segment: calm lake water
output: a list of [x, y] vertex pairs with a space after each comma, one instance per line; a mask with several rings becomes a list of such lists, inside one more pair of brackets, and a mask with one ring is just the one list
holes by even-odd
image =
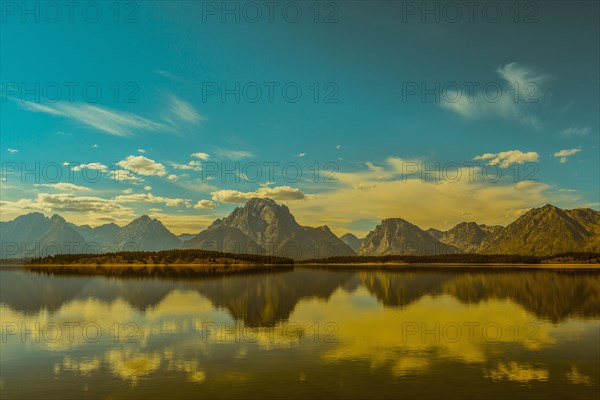
[[600, 273], [538, 270], [501, 271], [415, 268], [398, 271], [319, 270], [296, 267], [294, 271], [181, 280], [48, 276], [17, 269], [0, 271], [0, 316], [2, 328], [0, 395], [1, 399], [66, 398], [293, 398], [399, 398], [598, 399], [600, 395]]

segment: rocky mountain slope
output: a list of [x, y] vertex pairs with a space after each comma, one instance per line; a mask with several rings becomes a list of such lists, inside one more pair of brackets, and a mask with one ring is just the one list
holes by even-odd
[[584, 209], [564, 210], [549, 204], [543, 207], [532, 209], [504, 228], [488, 236], [482, 243], [478, 251], [485, 254], [515, 254], [538, 255], [549, 255], [573, 251], [591, 251], [600, 252], [600, 212], [590, 209]]
[[87, 241], [60, 216], [56, 214], [49, 218], [38, 212], [20, 216], [11, 221], [0, 223], [0, 235], [2, 242], [0, 248], [0, 258], [19, 258], [52, 255], [62, 253], [80, 253], [86, 251]]
[[466, 253], [476, 253], [480, 245], [488, 235], [476, 222], [461, 222], [451, 229], [443, 233], [439, 240], [441, 242], [454, 247]]
[[107, 245], [106, 251], [156, 251], [179, 248], [181, 245], [181, 240], [171, 232], [157, 219], [153, 219], [146, 215], [143, 215], [122, 228]]
[[[221, 220], [217, 220], [206, 230], [200, 233], [193, 239], [184, 243], [185, 248], [200, 248], [210, 242], [244, 252], [250, 250], [264, 254], [270, 254], [298, 259], [324, 258], [330, 256], [348, 256], [356, 254], [325, 226], [315, 228], [302, 226], [298, 224], [293, 216], [285, 205], [280, 205], [269, 199], [252, 198], [242, 207], [238, 207], [227, 217]], [[257, 245], [259, 249], [255, 251]]]
[[458, 249], [440, 242], [425, 231], [403, 219], [399, 218], [391, 218], [385, 219], [371, 232], [367, 236], [358, 250], [358, 255], [363, 256], [402, 255], [422, 255], [445, 254], [456, 253]]
[[357, 252], [364, 239], [360, 239], [353, 234], [351, 233], [346, 233], [340, 237], [340, 241], [341, 240], [347, 245], [355, 252]]

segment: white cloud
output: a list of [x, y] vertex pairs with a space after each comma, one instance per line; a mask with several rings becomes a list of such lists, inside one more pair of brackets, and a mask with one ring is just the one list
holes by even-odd
[[530, 67], [524, 66], [515, 62], [497, 68], [497, 72], [508, 84], [513, 84], [518, 83], [520, 90], [525, 90], [525, 88], [528, 84], [539, 85], [549, 79], [550, 75], [541, 74]]
[[564, 137], [583, 137], [588, 135], [591, 133], [591, 129], [587, 126], [586, 126], [582, 128], [575, 127], [571, 127], [564, 129], [560, 132], [560, 135]]
[[167, 95], [166, 100], [167, 104], [165, 108], [167, 111], [160, 122], [156, 121], [134, 114], [96, 105], [85, 103], [78, 103], [60, 102], [49, 104], [42, 104], [33, 102], [16, 100], [20, 106], [29, 111], [44, 113], [69, 119], [96, 129], [104, 133], [119, 136], [131, 136], [137, 131], [151, 131], [176, 132], [180, 128], [178, 122], [194, 123], [203, 120], [202, 116], [188, 103], [173, 95]]
[[232, 150], [220, 149], [216, 151], [216, 154], [221, 158], [231, 159], [236, 160], [246, 158], [250, 158], [254, 156], [251, 152], [240, 150]]
[[92, 144], [91, 147], [93, 148], [97, 148], [100, 147], [96, 144]]
[[186, 164], [173, 163], [175, 162], [170, 163], [173, 168], [181, 170], [186, 170], [201, 171], [202, 169], [202, 163], [198, 161], [193, 160]]
[[542, 95], [542, 86], [549, 79], [548, 75], [538, 73], [532, 68], [513, 62], [498, 68], [496, 72], [504, 81], [504, 85], [500, 85], [500, 94], [491, 91], [484, 95], [482, 84], [474, 88], [474, 93], [470, 93], [470, 89], [466, 87], [462, 89], [460, 93], [456, 91], [448, 90], [439, 105], [454, 112], [467, 119], [477, 119], [491, 117], [514, 120], [537, 129], [541, 128], [541, 123], [538, 118], [529, 113], [528, 104], [539, 102]]
[[180, 206], [191, 207], [191, 201], [187, 199], [177, 198], [171, 198], [159, 196], [155, 196], [151, 193], [142, 193], [138, 194], [134, 194], [120, 195], [115, 197], [114, 200], [119, 203], [163, 203], [169, 207], [175, 207]]
[[157, 69], [153, 71], [158, 74], [168, 78], [171, 79], [176, 79], [177, 77], [177, 76], [169, 72], [164, 70]]
[[298, 157], [302, 157], [306, 156], [306, 153], [300, 153], [296, 155]]
[[125, 170], [133, 172], [135, 174], [146, 176], [163, 176], [167, 175], [167, 171], [163, 164], [155, 161], [144, 156], [135, 156], [131, 155], [122, 160], [116, 163], [119, 166]]
[[38, 193], [35, 200], [26, 199], [22, 199], [16, 202], [2, 202], [3, 205], [14, 207], [21, 210], [34, 210], [52, 212], [98, 213], [106, 214], [115, 213], [125, 213], [129, 214], [131, 210], [122, 206], [114, 201], [97, 197], [87, 196], [77, 196], [71, 193], [60, 193], [56, 194], [42, 193]]
[[19, 151], [19, 150], [11, 148], [9, 148], [8, 147], [7, 152], [12, 154], [20, 152]]
[[169, 127], [164, 124], [147, 119], [134, 114], [89, 104], [75, 103], [56, 103], [49, 105], [44, 105], [32, 102], [22, 101], [18, 103], [29, 111], [46, 113], [52, 115], [65, 117], [112, 135], [121, 136], [131, 136], [135, 130], [150, 131], [168, 131]]
[[144, 190], [149, 191], [153, 190], [152, 189], [152, 187], [148, 185], [146, 186], [144, 186]]
[[341, 149], [342, 145], [340, 144], [339, 143], [336, 147], [336, 149]]
[[353, 187], [356, 189], [363, 190], [372, 189], [376, 187], [376, 184], [369, 184], [363, 183], [359, 183], [357, 184], [353, 184]]
[[581, 151], [581, 149], [576, 148], [578, 149], [574, 149], [566, 150], [568, 149], [558, 151], [553, 154], [554, 157], [559, 157], [560, 159], [560, 163], [565, 163], [568, 161], [568, 157], [569, 157]]
[[265, 187], [270, 186], [276, 183], [277, 182], [271, 181], [265, 181], [265, 182], [258, 184], [262, 187]]
[[[77, 172], [82, 170], [85, 169], [97, 170], [105, 172], [108, 170], [108, 167], [98, 162], [94, 162], [90, 163], [78, 164], [73, 164], [72, 171]], [[65, 162], [64, 165], [69, 165], [72, 163]]]
[[167, 176], [167, 179], [170, 181], [174, 181], [178, 179], [177, 175], [173, 174], [171, 174]]
[[213, 209], [216, 207], [216, 203], [214, 201], [208, 200], [199, 200], [194, 206], [195, 209]]
[[135, 184], [138, 184], [142, 182], [142, 180], [135, 172], [125, 169], [116, 169], [110, 171], [110, 175], [112, 179], [116, 182], [127, 182]]
[[261, 187], [253, 192], [242, 192], [235, 190], [220, 190], [212, 192], [212, 200], [224, 203], [243, 203], [252, 198], [268, 198], [281, 201], [292, 200], [300, 200], [306, 198], [306, 195], [299, 189], [288, 186], [280, 186], [278, 187]]
[[[433, 169], [433, 162], [427, 163], [427, 168], [420, 167], [422, 171], [412, 174], [403, 174], [397, 158], [390, 158], [355, 172], [339, 172], [336, 176], [338, 183], [321, 192], [312, 194], [304, 201], [294, 202], [292, 211], [302, 225], [316, 226], [326, 224], [336, 233], [352, 232], [363, 236], [383, 218], [404, 218], [424, 229], [431, 227], [448, 229], [465, 219], [457, 210], [464, 210], [468, 204], [469, 219], [490, 225], [510, 223], [528, 209], [550, 203], [566, 207], [581, 207], [581, 201], [577, 193], [559, 192], [557, 188], [538, 182], [518, 183], [511, 174], [503, 174], [499, 180], [492, 183], [490, 179], [494, 174], [485, 173], [482, 166], [461, 168], [456, 175], [454, 168], [448, 178], [441, 172], [436, 179], [423, 179], [423, 173]], [[356, 228], [357, 221], [373, 221], [371, 227], [361, 230]], [[402, 160], [408, 165], [419, 166], [422, 160]], [[376, 183], [375, 187], [363, 187]], [[440, 171], [445, 170], [442, 163]]]
[[146, 153], [146, 150], [139, 148], [141, 149], [137, 149], [138, 154], [139, 153], [143, 153], [141, 154]]
[[197, 122], [203, 120], [203, 117], [195, 110], [193, 106], [185, 101], [180, 99], [173, 95], [168, 95], [169, 102], [168, 109], [177, 119], [187, 122]]
[[488, 153], [481, 155], [475, 157], [474, 160], [487, 160], [487, 165], [497, 165], [501, 167], [501, 168], [505, 168], [513, 164], [521, 164], [527, 162], [536, 162], [539, 158], [538, 153], [534, 152], [523, 152], [519, 150], [511, 150], [509, 151], [501, 152], [496, 154], [492, 153]]
[[206, 153], [202, 152], [191, 153], [191, 157], [193, 157], [206, 161], [210, 158], [210, 155]]
[[34, 184], [34, 186], [40, 186], [52, 188], [60, 190], [72, 192], [75, 191], [91, 191], [91, 189], [87, 187], [75, 185], [76, 184], [69, 183], [59, 182], [61, 183], [49, 184]]

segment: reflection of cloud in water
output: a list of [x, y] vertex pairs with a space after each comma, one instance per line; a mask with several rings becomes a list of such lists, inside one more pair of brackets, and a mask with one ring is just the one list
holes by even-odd
[[75, 372], [87, 377], [91, 376], [93, 372], [99, 369], [101, 365], [101, 361], [98, 357], [88, 358], [83, 358], [79, 360], [75, 360], [69, 356], [66, 356], [61, 364], [56, 364], [54, 370], [56, 374], [60, 373], [61, 369], [67, 371]]
[[403, 357], [398, 360], [393, 364], [391, 372], [395, 376], [400, 377], [415, 374], [422, 373], [429, 369], [431, 362], [427, 358], [423, 357]]
[[536, 367], [530, 364], [522, 364], [515, 361], [513, 361], [506, 363], [500, 363], [493, 369], [485, 372], [484, 376], [494, 381], [507, 380], [523, 383], [528, 383], [532, 381], [548, 381], [549, 377], [549, 373], [547, 367]]
[[[68, 357], [53, 366], [56, 374], [70, 372], [88, 377], [105, 368], [113, 375], [134, 385], [159, 370], [180, 371], [189, 382], [201, 383], [208, 381], [243, 381], [251, 378], [245, 370], [235, 371], [235, 361], [261, 356], [261, 351], [273, 349], [299, 348], [316, 354], [309, 356], [330, 363], [365, 361], [374, 369], [382, 368], [398, 378], [427, 373], [438, 363], [446, 360], [468, 364], [491, 363], [483, 367], [487, 378], [496, 381], [506, 380], [520, 382], [548, 380], [547, 369], [515, 361], [495, 363], [495, 357], [503, 352], [501, 346], [510, 344], [523, 350], [536, 351], [549, 348], [562, 341], [579, 340], [589, 330], [590, 322], [563, 320], [559, 325], [537, 317], [530, 307], [524, 307], [509, 297], [499, 295], [486, 298], [460, 290], [464, 285], [445, 286], [452, 294], [441, 291], [429, 295], [427, 289], [413, 287], [418, 281], [407, 284], [386, 274], [374, 274], [368, 284], [350, 292], [339, 286], [325, 301], [319, 296], [296, 298], [285, 304], [284, 310], [292, 310], [288, 320], [277, 320], [267, 326], [243, 325], [244, 318], [234, 319], [227, 310], [237, 309], [240, 316], [254, 303], [252, 298], [243, 298], [237, 305], [234, 290], [221, 307], [191, 287], [172, 289], [161, 300], [141, 311], [120, 298], [108, 301], [94, 298], [77, 299], [65, 302], [52, 313], [45, 310], [26, 315], [3, 305], [0, 309], [1, 320], [43, 324], [76, 321], [83, 325], [89, 322], [98, 323], [106, 335], [98, 347], [90, 346], [85, 349], [92, 353], [80, 359]], [[126, 348], [114, 346], [111, 328], [115, 323], [124, 324], [132, 321], [138, 326], [135, 345]], [[88, 344], [76, 330], [75, 341], [69, 341], [66, 333], [56, 344], [41, 340], [30, 348], [63, 351]], [[223, 323], [228, 328], [247, 329], [246, 336], [222, 335], [205, 336], [205, 322]], [[325, 332], [321, 331], [318, 343], [313, 343], [313, 327], [316, 323], [321, 329], [330, 321], [339, 328], [335, 336], [336, 342], [323, 343]], [[250, 321], [265, 320], [264, 316], [281, 315], [270, 306], [281, 305], [282, 301], [266, 302], [254, 313], [258, 316]], [[591, 385], [593, 380], [573, 367], [566, 375], [569, 383]], [[217, 366], [227, 364], [226, 370], [199, 364], [197, 358], [216, 354], [220, 357]], [[522, 340], [529, 332], [522, 329], [532, 322], [537, 329], [532, 337]], [[414, 334], [402, 335], [407, 323], [420, 329]], [[291, 322], [302, 330], [284, 332], [284, 327]], [[487, 334], [495, 339], [486, 338], [482, 328], [487, 324], [495, 324]], [[426, 278], [427, 285], [440, 288], [440, 281]], [[453, 330], [445, 331], [447, 326], [460, 326], [462, 330], [459, 336]], [[283, 294], [272, 290], [267, 297], [277, 298]], [[9, 345], [23, 346], [16, 337]], [[326, 288], [331, 289], [337, 280], [331, 279]], [[478, 323], [469, 333], [468, 323]], [[422, 326], [431, 331], [423, 337]], [[496, 339], [496, 326], [502, 334]], [[159, 347], [148, 350], [149, 344]], [[515, 325], [521, 329], [517, 335]], [[402, 307], [389, 308], [390, 304]]]
[[191, 382], [198, 383], [203, 383], [206, 379], [206, 374], [203, 369], [200, 368], [197, 360], [177, 360], [179, 361], [174, 361], [169, 364], [168, 369], [173, 370], [177, 370], [185, 372], [187, 375], [187, 380]]
[[594, 386], [594, 383], [591, 377], [581, 373], [574, 364], [571, 367], [571, 371], [570, 371], [566, 373], [566, 377], [569, 382], [573, 384], [582, 384], [590, 386]]
[[132, 384], [136, 384], [139, 379], [159, 369], [161, 364], [161, 356], [158, 352], [150, 353], [146, 353], [136, 352], [131, 349], [115, 349], [109, 351], [105, 357], [112, 373], [124, 380], [131, 381]]
[[[548, 322], [536, 320], [535, 316], [510, 301], [487, 301], [469, 305], [460, 302], [451, 296], [423, 297], [402, 309], [387, 309], [380, 305], [369, 309], [353, 307], [347, 296], [353, 295], [340, 290], [331, 297], [328, 308], [314, 301], [306, 301], [299, 304], [291, 318], [298, 322], [314, 320], [315, 316], [322, 321], [334, 321], [339, 327], [339, 344], [323, 354], [325, 360], [336, 362], [346, 360], [367, 360], [375, 368], [390, 365], [393, 372], [398, 375], [422, 372], [430, 366], [426, 360], [437, 357], [469, 363], [483, 363], [488, 360], [487, 351], [498, 345], [514, 343], [528, 350], [542, 349], [555, 343], [552, 333], [559, 328]], [[522, 327], [533, 322], [537, 328], [534, 337], [523, 341], [524, 336], [515, 338], [514, 324]], [[408, 334], [408, 324], [419, 329], [415, 334]], [[483, 327], [492, 323], [486, 334]], [[454, 330], [456, 326], [461, 327], [461, 334]], [[479, 323], [470, 330], [468, 324]]]

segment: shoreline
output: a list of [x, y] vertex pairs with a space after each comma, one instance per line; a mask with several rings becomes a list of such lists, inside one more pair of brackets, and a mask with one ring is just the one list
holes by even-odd
[[32, 272], [62, 275], [93, 275], [116, 276], [139, 276], [166, 277], [170, 276], [181, 277], [203, 276], [233, 274], [240, 274], [250, 272], [273, 272], [293, 269], [293, 264], [268, 264], [246, 263], [213, 263], [191, 264], [134, 264], [116, 263], [98, 264], [74, 263], [72, 264], [23, 264], [22, 268]]
[[[524, 270], [539, 270], [600, 272], [600, 264], [576, 263], [542, 263], [538, 264], [512, 263], [414, 263], [398, 262], [378, 263], [374, 262], [364, 263], [304, 263], [300, 262], [293, 264], [224, 263], [169, 264], [115, 263], [97, 264], [93, 263], [53, 264], [23, 264], [19, 266], [29, 271], [39, 273], [62, 275], [93, 275], [116, 276], [188, 277], [201, 276], [241, 274], [251, 272], [275, 272], [292, 270], [296, 267], [305, 268], [339, 270], [386, 270], [391, 271], [414, 270], [430, 270], [434, 269], [455, 270], [464, 269], [497, 271]], [[5, 265], [5, 267], [17, 267], [17, 265]]]
[[417, 263], [395, 262], [383, 263], [370, 262], [366, 263], [296, 263], [295, 266], [312, 268], [319, 267], [325, 267], [353, 269], [387, 269], [394, 270], [426, 268], [468, 268], [491, 269], [499, 268], [506, 269], [550, 269], [554, 270], [558, 269], [583, 270], [600, 270], [600, 263], [589, 264], [587, 263], [541, 263], [537, 264], [517, 263]]

